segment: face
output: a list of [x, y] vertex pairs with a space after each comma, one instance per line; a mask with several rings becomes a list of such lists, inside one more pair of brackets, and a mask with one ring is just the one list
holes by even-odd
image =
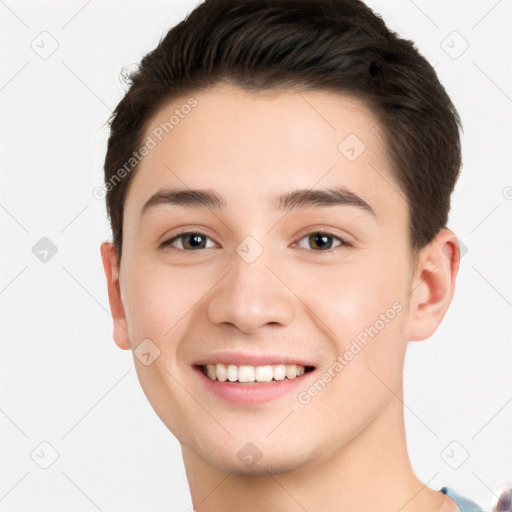
[[[251, 93], [227, 84], [194, 94], [195, 107], [182, 109], [190, 97], [175, 98], [152, 118], [145, 135], [155, 143], [138, 167], [125, 202], [122, 255], [119, 284], [127, 333], [120, 329], [115, 336], [118, 346], [134, 349], [134, 362], [141, 385], [155, 412], [188, 452], [217, 469], [243, 474], [277, 473], [320, 463], [348, 443], [385, 413], [401, 384], [403, 360], [409, 333], [408, 299], [412, 273], [409, 249], [407, 206], [392, 174], [377, 120], [361, 101], [324, 91]], [[161, 130], [178, 109], [181, 114], [171, 129]]]

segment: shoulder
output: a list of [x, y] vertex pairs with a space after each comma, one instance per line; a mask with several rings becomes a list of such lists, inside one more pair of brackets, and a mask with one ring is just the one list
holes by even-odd
[[447, 487], [443, 487], [439, 491], [445, 494], [453, 500], [458, 507], [461, 512], [483, 512], [483, 509], [473, 501], [460, 495], [452, 489]]

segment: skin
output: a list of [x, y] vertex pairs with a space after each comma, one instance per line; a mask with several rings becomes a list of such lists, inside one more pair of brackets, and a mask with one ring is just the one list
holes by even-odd
[[[458, 511], [452, 499], [424, 485], [413, 473], [407, 454], [403, 414], [403, 363], [408, 342], [427, 339], [440, 324], [452, 299], [459, 262], [459, 246], [452, 230], [444, 229], [418, 255], [416, 265], [411, 258], [408, 234], [409, 210], [392, 171], [376, 117], [358, 100], [324, 91], [247, 92], [233, 85], [221, 84], [193, 95], [199, 103], [141, 162], [125, 200], [122, 257], [119, 265], [112, 243], [101, 244], [116, 344], [127, 351], [149, 338], [161, 353], [148, 367], [133, 357], [140, 384], [159, 418], [179, 440], [195, 510], [202, 512], [223, 511]], [[310, 361], [316, 370], [303, 376], [299, 391], [307, 390], [350, 346], [356, 336], [398, 302], [403, 308], [307, 405], [299, 402], [295, 392], [261, 405], [234, 405], [206, 391], [192, 365], [206, 355], [225, 350], [254, 354], [277, 352]], [[378, 218], [354, 206], [323, 206], [283, 213], [268, 206], [271, 196], [297, 189], [319, 189], [332, 186], [345, 187], [369, 203]], [[156, 191], [168, 187], [214, 190], [226, 198], [226, 210], [160, 205], [140, 216], [144, 204]], [[337, 147], [351, 132], [365, 144], [365, 151], [351, 163]], [[185, 96], [167, 103], [147, 125], [146, 136], [188, 100]], [[264, 252], [248, 264], [235, 249], [249, 235], [257, 240]], [[190, 236], [175, 240], [173, 246], [159, 247], [159, 243], [185, 231], [199, 232], [206, 236], [200, 249], [190, 248]], [[250, 441], [263, 456], [256, 464], [247, 467], [236, 455]], [[331, 233], [326, 249], [314, 244], [307, 235], [320, 231]], [[340, 245], [339, 237], [352, 245]]]

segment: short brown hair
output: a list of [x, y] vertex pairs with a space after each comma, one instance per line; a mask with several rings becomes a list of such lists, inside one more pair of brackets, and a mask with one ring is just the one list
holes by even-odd
[[113, 179], [140, 146], [148, 123], [160, 108], [172, 98], [204, 89], [224, 81], [252, 91], [293, 88], [331, 91], [362, 99], [379, 119], [396, 180], [407, 200], [410, 214], [410, 247], [414, 252], [428, 244], [447, 223], [451, 196], [461, 168], [461, 153], [459, 131], [461, 125], [458, 113], [432, 67], [411, 43], [389, 30], [380, 16], [359, 0], [205, 0], [181, 22], [169, 31], [154, 50], [144, 56], [137, 70], [129, 76], [130, 87], [110, 118], [110, 134], [104, 168], [105, 174], [107, 214], [110, 218], [117, 255], [121, 258], [123, 213], [125, 198], [137, 166], [116, 183]]

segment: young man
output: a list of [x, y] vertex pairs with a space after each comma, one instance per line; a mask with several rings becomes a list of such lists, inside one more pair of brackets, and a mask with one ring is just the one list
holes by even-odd
[[144, 57], [128, 91], [113, 113], [105, 169], [107, 204], [114, 240], [101, 246], [117, 346], [133, 350], [138, 379], [153, 409], [180, 442], [194, 508], [198, 511], [477, 511], [482, 509], [450, 489], [433, 490], [417, 479], [409, 463], [404, 432], [402, 370], [408, 341], [426, 339], [439, 327], [452, 299], [459, 262], [459, 245], [453, 232], [446, 227], [452, 192], [461, 166], [458, 115], [433, 69], [411, 44], [388, 30], [382, 20], [359, 0], [206, 0]]

